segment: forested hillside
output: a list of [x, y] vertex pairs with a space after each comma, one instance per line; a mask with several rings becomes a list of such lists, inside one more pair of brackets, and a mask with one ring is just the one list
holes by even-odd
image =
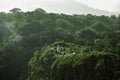
[[70, 15], [62, 14], [48, 13], [42, 9], [39, 8], [33, 11], [29, 12], [24, 12], [17, 8], [14, 8], [7, 13], [3, 12], [0, 12], [0, 80], [120, 80], [120, 15], [118, 16], [113, 15], [111, 16], [98, 16], [89, 14], [85, 15]]

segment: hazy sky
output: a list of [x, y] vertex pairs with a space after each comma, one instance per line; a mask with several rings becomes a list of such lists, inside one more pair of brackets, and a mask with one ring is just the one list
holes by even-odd
[[[71, 0], [0, 0], [0, 11], [8, 11], [13, 8], [20, 8], [24, 11], [28, 10], [32, 10], [39, 7], [40, 8], [42, 8], [46, 10], [49, 10], [49, 3], [52, 3], [59, 4], [59, 1], [64, 3], [64, 1], [67, 6]], [[119, 4], [120, 6], [120, 0], [72, 0], [75, 1], [80, 2], [89, 6], [90, 7], [91, 7], [103, 10], [112, 11], [120, 11]]]

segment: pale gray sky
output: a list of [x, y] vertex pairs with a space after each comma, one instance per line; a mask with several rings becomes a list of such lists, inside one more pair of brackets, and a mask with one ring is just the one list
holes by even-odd
[[58, 6], [56, 5], [60, 3], [58, 2], [62, 2], [66, 4], [67, 6], [69, 3], [69, 1], [73, 1], [80, 2], [89, 6], [90, 7], [99, 9], [104, 10], [116, 12], [114, 11], [120, 11], [120, 5], [119, 7], [120, 3], [120, 0], [0, 0], [0, 11], [8, 11], [13, 8], [20, 8], [24, 11], [33, 10], [36, 8], [42, 8], [49, 11], [49, 4], [51, 3], [55, 3], [56, 7]]

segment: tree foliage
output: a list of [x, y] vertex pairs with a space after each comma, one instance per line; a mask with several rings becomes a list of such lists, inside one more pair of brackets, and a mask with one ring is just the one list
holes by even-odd
[[44, 10], [40, 8], [36, 9], [32, 11], [23, 12], [18, 8], [14, 8], [7, 13], [3, 12], [0, 12], [0, 80], [89, 80], [87, 79], [94, 80], [120, 80], [120, 15], [118, 16], [113, 15], [111, 16], [98, 16], [89, 14], [85, 15], [70, 15], [62, 14], [48, 13]]

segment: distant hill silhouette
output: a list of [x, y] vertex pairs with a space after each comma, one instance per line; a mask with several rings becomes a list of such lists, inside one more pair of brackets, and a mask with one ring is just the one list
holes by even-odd
[[48, 3], [46, 3], [47, 7], [46, 6], [46, 11], [48, 8], [49, 12], [61, 13], [70, 14], [88, 14], [99, 15], [97, 16], [102, 15], [108, 15], [106, 16], [114, 15], [118, 15], [118, 13], [116, 12], [110, 12], [103, 10], [95, 9], [88, 6], [79, 2], [72, 0], [59, 1], [55, 0], [57, 1], [52, 1]]

